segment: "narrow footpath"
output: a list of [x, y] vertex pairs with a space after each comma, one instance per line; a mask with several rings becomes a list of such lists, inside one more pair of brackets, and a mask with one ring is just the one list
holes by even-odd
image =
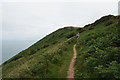
[[76, 43], [73, 47], [74, 54], [69, 66], [69, 68], [67, 72], [67, 79], [69, 80], [73, 79], [71, 80], [74, 80], [74, 69], [75, 71], [74, 66], [77, 55], [76, 48]]

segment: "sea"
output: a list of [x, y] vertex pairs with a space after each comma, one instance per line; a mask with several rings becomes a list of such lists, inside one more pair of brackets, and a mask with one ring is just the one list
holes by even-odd
[[23, 50], [27, 49], [29, 47], [35, 43], [37, 41], [33, 40], [3, 40], [2, 43], [2, 61], [0, 63], [1, 64], [8, 60]]

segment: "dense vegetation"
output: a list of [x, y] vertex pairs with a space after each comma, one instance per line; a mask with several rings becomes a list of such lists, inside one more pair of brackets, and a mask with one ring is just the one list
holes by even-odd
[[62, 28], [48, 35], [27, 49], [21, 52], [15, 56], [4, 63], [2, 65], [3, 74], [3, 78], [66, 78], [67, 74], [68, 67], [70, 63], [71, 59], [73, 55], [73, 46], [76, 42], [76, 40], [75, 36], [79, 31], [80, 35], [76, 48], [77, 50], [77, 57], [75, 65], [75, 77], [83, 79], [84, 78], [109, 78], [120, 79], [120, 52], [120, 25], [120, 21], [119, 23], [120, 17], [116, 16], [108, 15], [109, 16], [105, 16], [91, 24], [86, 25], [84, 28], [72, 27], [68, 27]]
[[69, 66], [73, 53], [73, 52], [72, 48], [76, 41], [74, 36], [77, 32], [77, 28], [70, 27], [60, 29], [47, 36], [33, 45], [27, 49], [21, 52], [20, 53], [9, 60], [7, 61], [2, 65], [3, 69], [3, 78], [65, 78], [67, 75], [67, 70]]
[[75, 76], [78, 78], [113, 78], [120, 79], [120, 44], [119, 29], [120, 25], [118, 23], [118, 19], [119, 21], [120, 17], [116, 16], [108, 15], [110, 16], [107, 16], [103, 17], [95, 22], [96, 23], [90, 24], [85, 26], [84, 31], [85, 32], [80, 33], [80, 37], [77, 46], [77, 50], [78, 56], [77, 58], [75, 68], [76, 66], [76, 71]]

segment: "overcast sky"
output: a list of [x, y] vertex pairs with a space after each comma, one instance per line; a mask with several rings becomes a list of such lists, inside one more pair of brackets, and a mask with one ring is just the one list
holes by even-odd
[[[113, 15], [117, 15], [118, 13], [118, 0], [111, 0], [107, 1], [103, 0], [100, 2], [98, 1], [97, 3], [95, 0], [91, 0], [93, 1], [91, 3], [90, 0], [87, 0], [79, 2], [72, 2], [74, 0], [70, 0], [71, 2], [56, 2], [53, 0], [52, 1], [54, 2], [37, 2], [37, 0], [29, 0], [32, 2], [28, 2], [28, 0], [22, 2], [24, 0], [17, 0], [21, 2], [14, 2], [16, 1], [14, 0], [10, 0], [11, 2], [7, 1], [9, 0], [4, 0], [4, 3], [2, 3], [2, 29], [3, 27], [2, 32], [3, 34], [2, 39], [5, 40], [38, 40], [42, 38], [46, 35], [60, 28], [67, 26], [75, 26], [84, 27], [84, 25], [91, 23], [103, 16], [111, 14]], [[44, 0], [46, 1], [48, 0]]]

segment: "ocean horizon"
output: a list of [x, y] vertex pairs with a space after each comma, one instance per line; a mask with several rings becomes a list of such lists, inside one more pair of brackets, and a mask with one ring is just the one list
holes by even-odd
[[1, 64], [8, 60], [20, 52], [26, 49], [32, 45], [37, 41], [34, 40], [3, 40], [2, 43], [2, 62], [0, 64]]

